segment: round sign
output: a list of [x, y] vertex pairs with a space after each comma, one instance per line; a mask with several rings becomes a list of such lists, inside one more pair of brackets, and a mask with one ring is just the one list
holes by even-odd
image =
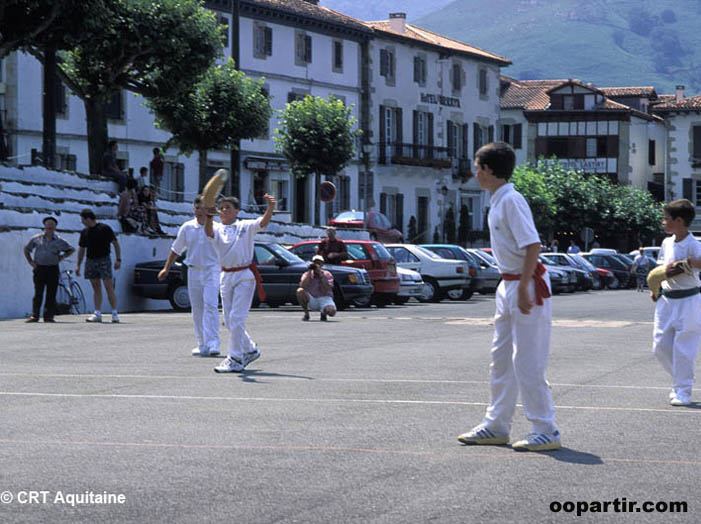
[[329, 202], [333, 201], [336, 195], [336, 187], [331, 181], [325, 181], [320, 184], [319, 188], [320, 192], [320, 200], [324, 202]]
[[591, 242], [594, 238], [594, 231], [591, 227], [586, 227], [581, 231], [580, 236], [581, 240], [585, 242]]

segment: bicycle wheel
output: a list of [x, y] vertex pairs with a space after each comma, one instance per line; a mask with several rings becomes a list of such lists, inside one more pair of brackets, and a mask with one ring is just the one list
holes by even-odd
[[65, 285], [61, 282], [57, 287], [56, 300], [56, 305], [55, 314], [59, 315], [69, 313], [70, 307], [70, 298], [68, 290]]
[[84, 314], [86, 311], [86, 307], [85, 298], [82, 289], [76, 281], [72, 282], [70, 287], [72, 296], [70, 304], [71, 306], [69, 311], [73, 314]]

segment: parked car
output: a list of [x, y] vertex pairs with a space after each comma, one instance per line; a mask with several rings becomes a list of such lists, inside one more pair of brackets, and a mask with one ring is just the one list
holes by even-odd
[[424, 286], [425, 284], [420, 273], [403, 267], [397, 267], [397, 272], [400, 279], [400, 289], [393, 301], [397, 305], [405, 304], [411, 298], [415, 298], [418, 300], [424, 293]]
[[370, 239], [382, 242], [403, 242], [403, 236], [401, 232], [393, 226], [387, 217], [383, 214], [377, 211], [368, 211], [366, 212], [353, 210], [340, 212], [336, 217], [329, 221], [329, 226], [333, 226], [337, 228], [344, 228], [367, 229], [370, 235]]
[[596, 267], [610, 271], [614, 276], [607, 284], [608, 288], [613, 289], [626, 288], [632, 279], [630, 269], [621, 261], [616, 257], [612, 256], [611, 254], [583, 253], [582, 256]]
[[554, 271], [563, 272], [565, 276], [560, 284], [561, 288], [560, 290], [567, 292], [573, 292], [578, 288], [580, 275], [583, 275], [585, 272], [569, 266], [562, 266], [557, 264], [554, 260], [546, 258], [542, 255], [539, 255], [539, 261], [546, 266], [546, 269], [552, 273]]
[[[355, 267], [366, 270], [369, 274], [373, 289], [372, 297], [364, 303], [360, 299], [353, 302], [358, 306], [366, 306], [374, 303], [379, 306], [394, 302], [400, 287], [400, 279], [396, 270], [396, 262], [382, 244], [376, 241], [356, 240], [344, 240], [350, 258], [340, 263], [344, 266]], [[321, 240], [313, 240], [300, 242], [290, 247], [290, 251], [302, 259], [308, 261], [313, 257]]]
[[[266, 296], [266, 303], [272, 308], [287, 303], [297, 304], [296, 292], [302, 275], [308, 268], [308, 263], [295, 256], [278, 244], [256, 242], [254, 257], [261, 275]], [[191, 309], [187, 289], [187, 267], [181, 262], [182, 256], [171, 267], [167, 280], [163, 282], [158, 281], [157, 275], [164, 265], [164, 260], [140, 263], [135, 266], [132, 290], [139, 296], [156, 299], [168, 299], [175, 310], [185, 311]], [[358, 300], [369, 300], [373, 290], [368, 273], [361, 269], [331, 265], [324, 265], [325, 269], [332, 273], [334, 280], [334, 300], [338, 309], [343, 309]], [[254, 308], [261, 303], [256, 291], [253, 300]]]
[[608, 254], [606, 255], [614, 254], [618, 254], [618, 252], [616, 249], [608, 248], [591, 248], [589, 252], [587, 253], [596, 254]]
[[439, 302], [450, 290], [457, 290], [461, 293], [470, 287], [469, 265], [464, 261], [444, 259], [429, 250], [413, 244], [389, 244], [385, 246], [394, 258], [399, 266], [414, 270], [420, 273], [425, 283], [423, 296], [418, 299], [422, 302]]
[[481, 269], [479, 261], [475, 256], [469, 253], [462, 246], [451, 244], [421, 244], [421, 247], [428, 249], [443, 258], [448, 259], [463, 260], [467, 262], [469, 266], [469, 274], [471, 278], [471, 282], [470, 287], [461, 291], [457, 290], [452, 290], [447, 293], [448, 298], [452, 300], [467, 300], [477, 291], [485, 286], [485, 278], [484, 271]]
[[485, 277], [485, 284], [477, 291], [482, 294], [494, 293], [501, 280], [501, 274], [496, 263], [496, 261], [491, 254], [481, 249], [470, 248], [466, 251], [476, 258]]
[[588, 290], [594, 288], [594, 280], [599, 280], [598, 274], [593, 266], [592, 266], [591, 270], [583, 267], [569, 255], [564, 253], [541, 253], [540, 258], [552, 261], [555, 264], [562, 267], [567, 267], [576, 271], [577, 279], [577, 289], [582, 290]]
[[[658, 246], [652, 246], [648, 247], [643, 247], [643, 254], [649, 258], [656, 262], [659, 255], [660, 247]], [[634, 250], [628, 254], [635, 257], [639, 254], [639, 250]]]

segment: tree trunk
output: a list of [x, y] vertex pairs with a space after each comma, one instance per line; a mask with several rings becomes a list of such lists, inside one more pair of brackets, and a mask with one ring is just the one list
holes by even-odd
[[314, 179], [315, 185], [314, 192], [315, 196], [314, 201], [314, 225], [320, 225], [320, 190], [321, 176], [319, 173], [315, 173], [315, 177]]
[[57, 109], [56, 105], [57, 99], [56, 95], [57, 91], [56, 56], [56, 52], [55, 48], [47, 47], [44, 51], [43, 69], [44, 73], [43, 108], [43, 135], [42, 156], [44, 166], [48, 169], [55, 169], [56, 147], [56, 113]]
[[4, 129], [3, 116], [0, 112], [0, 161], [7, 161], [9, 154], [7, 146], [5, 139], [5, 133]]
[[87, 98], [84, 101], [86, 112], [89, 165], [90, 174], [101, 174], [101, 168], [102, 158], [107, 146], [108, 140], [108, 133], [107, 120], [105, 110], [105, 102], [103, 99]]

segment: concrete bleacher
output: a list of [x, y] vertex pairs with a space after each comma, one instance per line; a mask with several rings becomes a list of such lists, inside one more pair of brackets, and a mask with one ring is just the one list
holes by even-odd
[[[0, 318], [20, 318], [30, 314], [33, 289], [31, 268], [27, 263], [22, 250], [32, 236], [42, 231], [42, 219], [50, 214], [58, 219], [58, 233], [76, 248], [83, 227], [79, 214], [82, 209], [90, 207], [99, 221], [108, 225], [116, 232], [122, 251], [122, 267], [116, 274], [116, 287], [120, 311], [132, 311], [168, 308], [168, 303], [133, 296], [131, 289], [134, 265], [140, 262], [165, 259], [179, 226], [192, 217], [192, 203], [158, 200], [157, 205], [160, 223], [165, 235], [151, 236], [134, 233], [123, 233], [117, 217], [118, 196], [116, 183], [103, 177], [89, 176], [72, 172], [51, 171], [39, 166], [16, 166], [0, 164], [0, 238], [4, 251], [0, 259], [0, 274], [3, 281], [3, 292], [0, 299]], [[256, 237], [260, 240], [289, 244], [325, 236], [324, 228], [279, 221], [274, 218], [267, 230]], [[89, 283], [81, 278], [81, 284], [89, 306], [93, 307]], [[365, 232], [344, 232], [344, 238], [368, 238]], [[77, 257], [73, 255], [62, 267], [74, 268]], [[240, 218], [253, 218], [257, 215], [241, 211]], [[108, 309], [108, 304], [105, 298], [102, 309]]]

